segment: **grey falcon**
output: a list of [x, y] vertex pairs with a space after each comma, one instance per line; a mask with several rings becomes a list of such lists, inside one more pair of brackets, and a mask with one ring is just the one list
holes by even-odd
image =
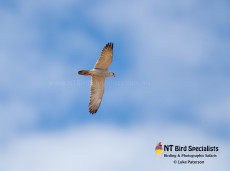
[[112, 63], [113, 55], [113, 43], [107, 43], [103, 49], [101, 53], [100, 57], [97, 61], [93, 69], [91, 70], [82, 70], [78, 71], [79, 76], [80, 75], [83, 75], [92, 76], [91, 83], [90, 99], [89, 108], [89, 112], [92, 114], [96, 113], [101, 103], [104, 91], [104, 86], [105, 78], [110, 77], [115, 77], [115, 75], [114, 73], [109, 71], [108, 69], [111, 63]]

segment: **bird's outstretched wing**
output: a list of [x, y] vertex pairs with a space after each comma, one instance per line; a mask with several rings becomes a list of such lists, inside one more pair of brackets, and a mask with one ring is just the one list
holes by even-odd
[[108, 68], [112, 61], [113, 57], [113, 43], [107, 43], [103, 49], [101, 53], [100, 57], [96, 63], [97, 64], [93, 67], [96, 69], [96, 68], [103, 69], [108, 69]]
[[103, 95], [104, 91], [104, 87], [105, 77], [93, 76], [92, 75], [91, 86], [90, 100], [89, 107], [89, 112], [92, 114], [96, 113], [100, 105]]

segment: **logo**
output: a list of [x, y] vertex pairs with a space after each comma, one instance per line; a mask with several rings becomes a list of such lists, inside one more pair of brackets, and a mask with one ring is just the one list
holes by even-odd
[[163, 152], [162, 148], [162, 144], [163, 143], [159, 142], [156, 147], [155, 150], [158, 155], [159, 155]]
[[[176, 164], [189, 164], [187, 165], [194, 164], [204, 164], [206, 163], [205, 159], [209, 160], [211, 158], [217, 158], [220, 152], [220, 148], [218, 146], [206, 145], [200, 145], [196, 146], [190, 145], [181, 145], [175, 144], [177, 145], [170, 144], [166, 144], [162, 145], [162, 142], [160, 142], [156, 145], [155, 149], [156, 153], [162, 156], [159, 158], [166, 158], [170, 159], [171, 158], [173, 163]], [[161, 155], [161, 154], [164, 150], [164, 154]]]

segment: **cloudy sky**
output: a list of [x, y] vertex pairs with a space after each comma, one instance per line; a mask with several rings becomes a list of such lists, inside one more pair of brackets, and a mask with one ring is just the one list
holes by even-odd
[[[26, 0], [0, 0], [0, 171], [35, 171], [66, 170], [70, 171], [109, 170], [152, 170], [156, 169], [185, 170], [229, 170], [230, 149], [229, 145], [230, 137], [230, 49], [230, 3], [226, 0], [201, 1], [197, 0], [168, 0], [118, 1], [48, 0], [32, 1]], [[93, 68], [106, 42], [114, 42], [114, 58], [110, 70], [115, 73], [116, 77], [106, 79], [105, 93], [100, 107], [96, 115], [89, 115], [88, 108], [90, 92], [90, 78], [77, 75], [78, 70]], [[220, 151], [217, 158], [205, 159], [205, 165], [173, 165], [173, 159], [159, 156], [155, 153], [155, 146], [160, 141], [165, 144], [203, 146], [202, 145], [220, 146]]]

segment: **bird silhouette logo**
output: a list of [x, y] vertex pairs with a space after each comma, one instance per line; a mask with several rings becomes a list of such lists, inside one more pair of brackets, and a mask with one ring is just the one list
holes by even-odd
[[162, 147], [162, 143], [160, 142], [159, 142], [156, 147], [155, 150], [158, 155], [160, 155], [163, 151]]

